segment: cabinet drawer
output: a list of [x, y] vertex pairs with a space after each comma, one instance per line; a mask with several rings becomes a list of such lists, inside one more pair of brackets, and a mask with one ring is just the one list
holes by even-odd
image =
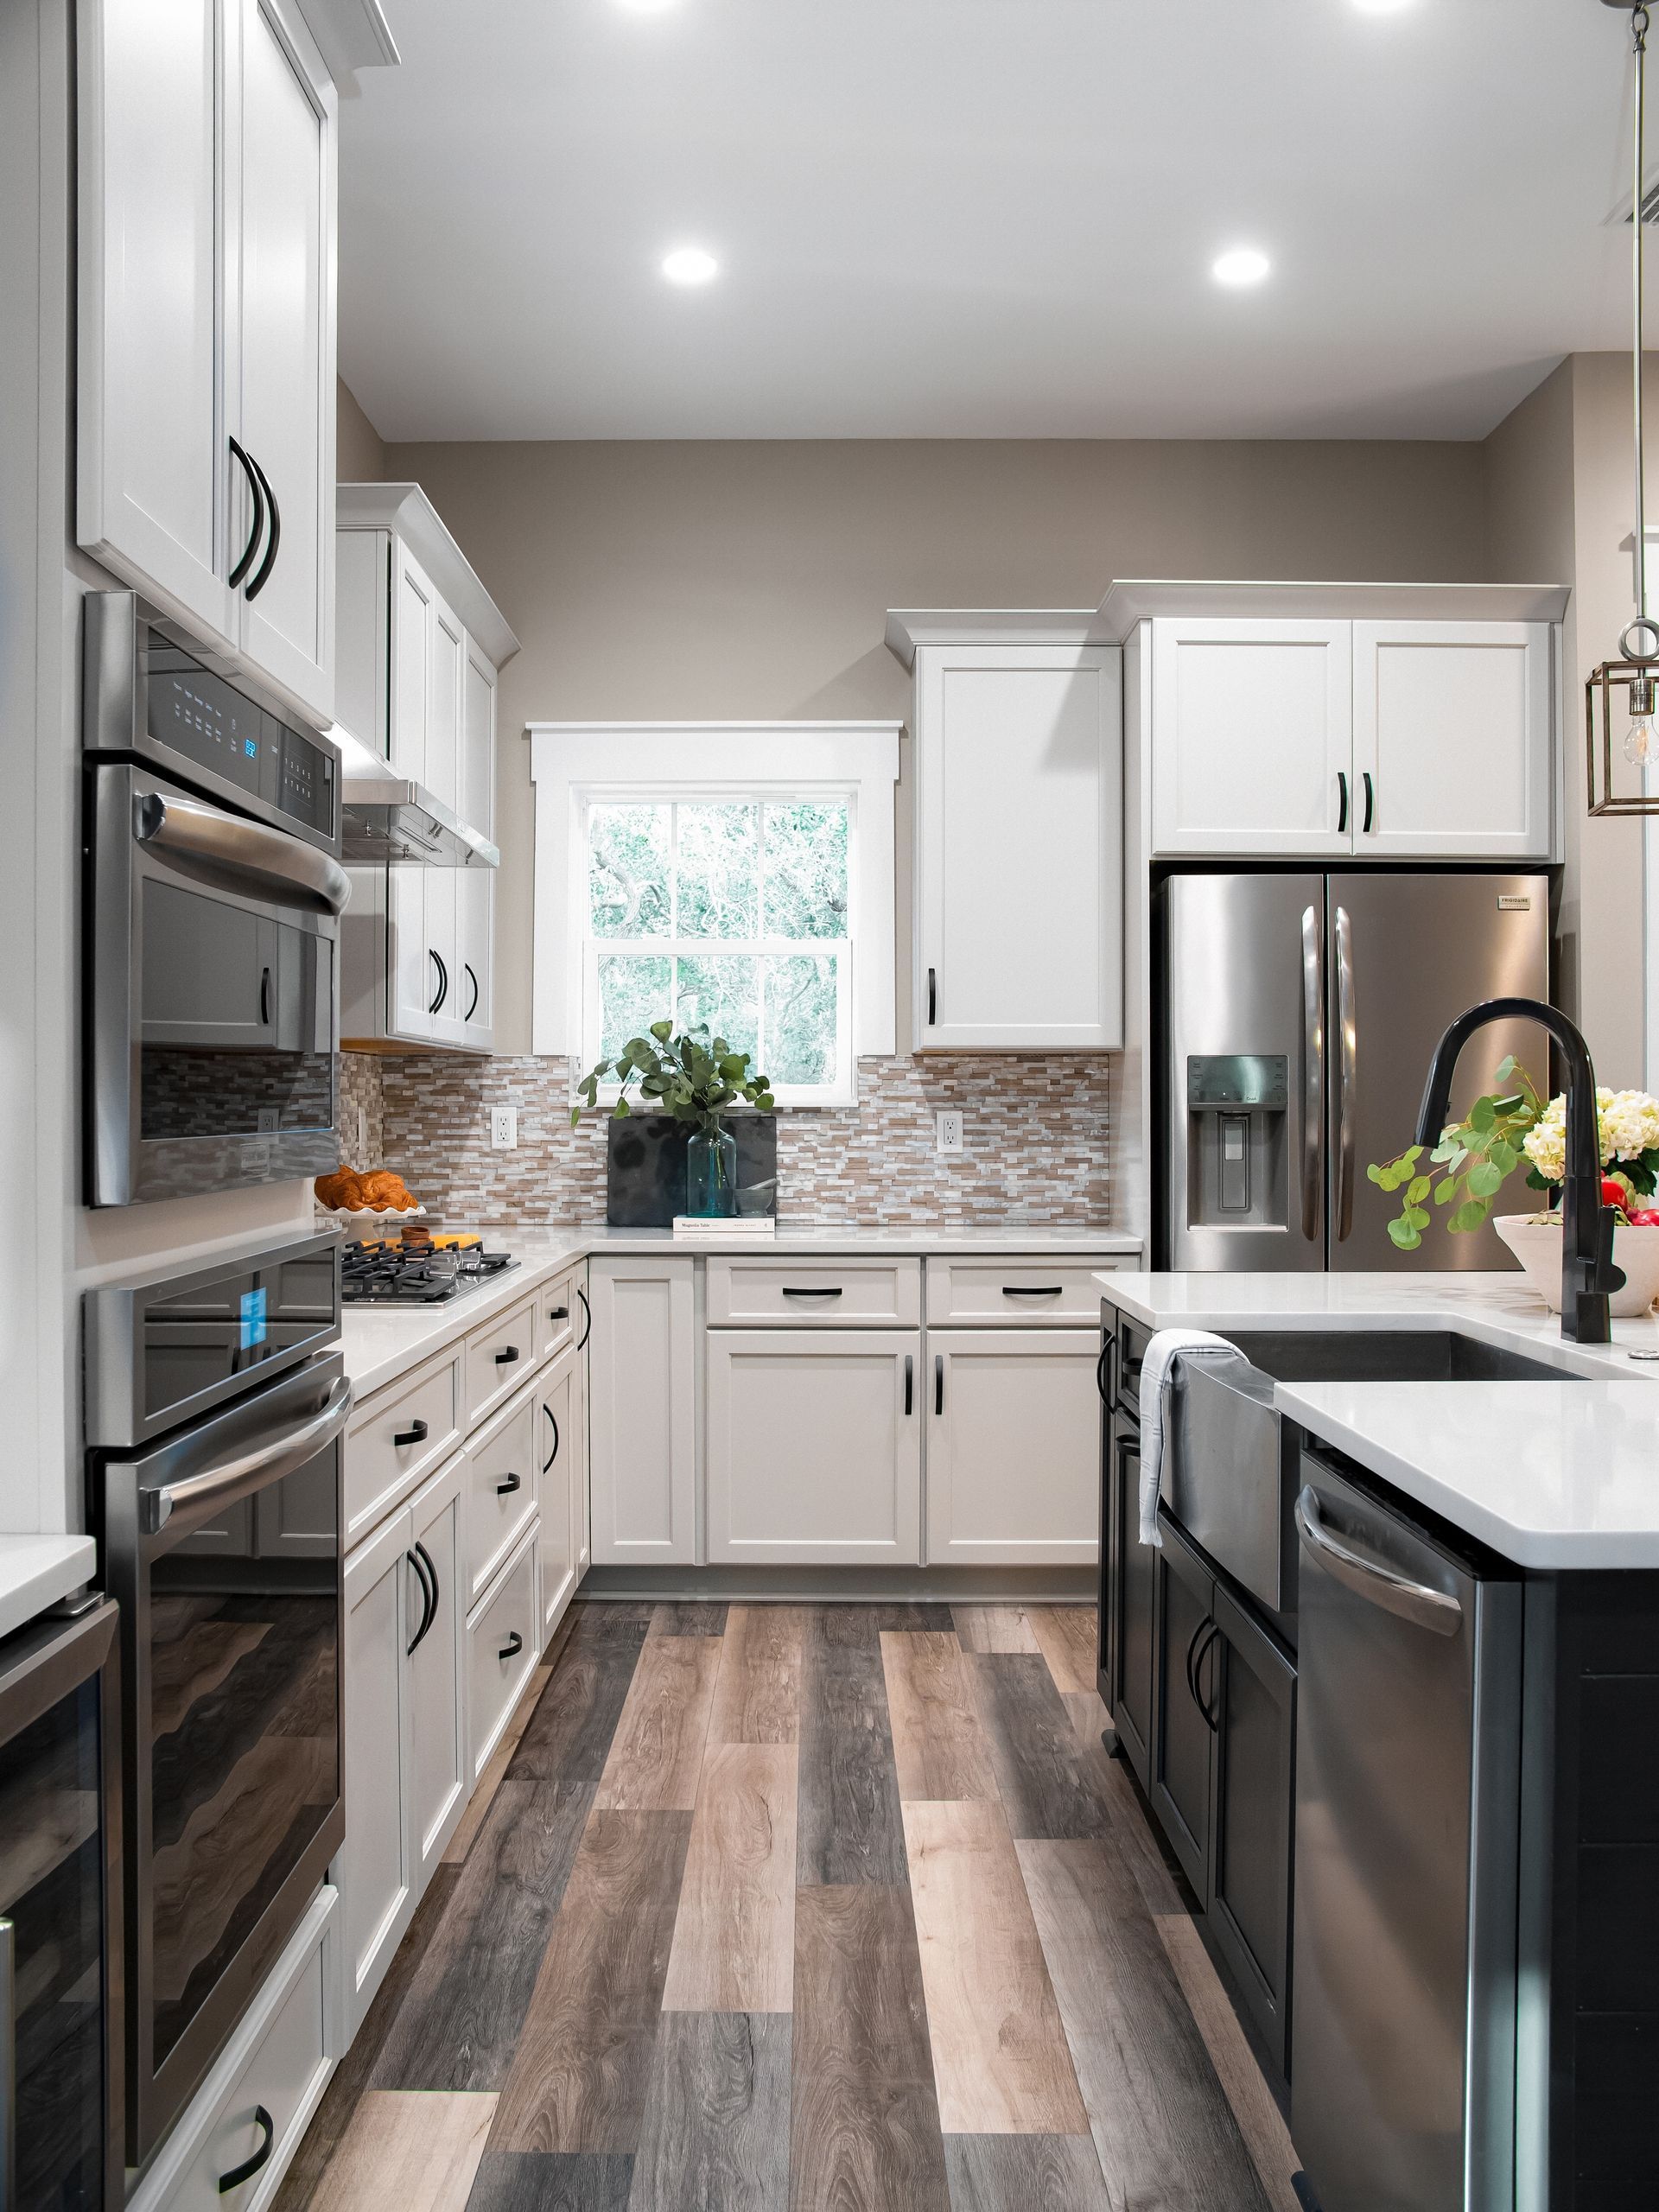
[[707, 1319], [710, 1325], [916, 1326], [920, 1321], [921, 1268], [918, 1259], [709, 1259], [707, 1275]]
[[461, 1433], [460, 1353], [456, 1349], [371, 1403], [354, 1421], [347, 1436], [344, 1481], [347, 1548], [359, 1540], [455, 1446]]
[[470, 1609], [527, 1526], [537, 1507], [533, 1424], [537, 1402], [533, 1387], [503, 1410], [467, 1446], [463, 1491], [463, 1522], [466, 1554], [466, 1606]]
[[474, 1778], [482, 1771], [537, 1660], [535, 1592], [535, 1530], [531, 1529], [468, 1627], [470, 1744]]
[[[327, 1936], [311, 1951], [226, 2097], [194, 2158], [166, 2199], [169, 2212], [250, 2212], [269, 2202], [311, 2108], [318, 2078], [327, 2066]], [[221, 2194], [220, 2180], [259, 2152], [267, 2132], [254, 2116], [257, 2107], [269, 2115], [272, 2148], [257, 2172], [234, 2188]]]
[[529, 1296], [497, 1319], [466, 1338], [464, 1347], [465, 1426], [469, 1431], [502, 1404], [529, 1375], [536, 1364], [536, 1300]]
[[577, 1318], [576, 1275], [573, 1271], [548, 1285], [537, 1295], [535, 1339], [537, 1360], [552, 1358], [574, 1339]]
[[1099, 1319], [1101, 1293], [1093, 1275], [1125, 1264], [1121, 1257], [1068, 1258], [1064, 1263], [1039, 1257], [969, 1261], [930, 1259], [927, 1263], [926, 1318], [930, 1325], [992, 1324], [1001, 1326], [1042, 1325], [1095, 1325]]

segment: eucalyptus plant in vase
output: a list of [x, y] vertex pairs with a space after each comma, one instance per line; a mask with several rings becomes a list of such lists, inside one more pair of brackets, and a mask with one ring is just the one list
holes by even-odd
[[652, 1023], [646, 1035], [627, 1040], [614, 1061], [601, 1060], [578, 1082], [570, 1125], [578, 1126], [583, 1109], [596, 1109], [600, 1084], [613, 1077], [620, 1086], [613, 1116], [626, 1119], [630, 1115], [629, 1086], [636, 1083], [641, 1104], [692, 1127], [687, 1149], [687, 1214], [704, 1217], [730, 1216], [735, 1209], [736, 1143], [723, 1118], [740, 1101], [760, 1113], [774, 1111], [776, 1103], [766, 1076], [749, 1072], [751, 1055], [733, 1049], [703, 1023], [677, 1033], [670, 1020]]

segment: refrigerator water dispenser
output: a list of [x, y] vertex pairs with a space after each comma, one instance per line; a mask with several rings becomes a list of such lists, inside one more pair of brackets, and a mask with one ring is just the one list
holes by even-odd
[[1288, 1062], [1286, 1055], [1189, 1055], [1186, 1061], [1189, 1180], [1188, 1226], [1210, 1228], [1283, 1226], [1285, 1222]]

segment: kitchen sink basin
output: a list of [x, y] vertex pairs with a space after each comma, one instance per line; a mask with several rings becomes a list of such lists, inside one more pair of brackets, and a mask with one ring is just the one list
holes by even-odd
[[1249, 1362], [1277, 1382], [1382, 1382], [1558, 1381], [1583, 1379], [1544, 1362], [1446, 1330], [1395, 1331], [1355, 1329], [1337, 1331], [1282, 1331], [1224, 1332]]

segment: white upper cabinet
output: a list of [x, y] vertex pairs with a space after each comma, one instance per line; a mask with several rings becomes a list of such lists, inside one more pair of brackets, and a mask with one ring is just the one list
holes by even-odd
[[1367, 857], [1547, 858], [1551, 837], [1551, 631], [1546, 623], [1391, 622], [1354, 625], [1355, 854]]
[[[388, 753], [391, 766], [411, 780], [426, 784], [429, 732], [433, 718], [433, 646], [437, 605], [436, 594], [422, 566], [400, 542], [394, 549], [395, 581], [391, 594], [391, 618]], [[349, 620], [360, 622], [367, 611], [356, 605], [340, 612], [340, 628], [343, 636]]]
[[1149, 620], [1152, 827], [1154, 855], [1547, 861], [1552, 853], [1555, 678], [1552, 624], [1546, 620], [1437, 619], [1330, 620], [1246, 614], [1205, 620], [1185, 614]]
[[1154, 840], [1158, 853], [1342, 855], [1351, 850], [1352, 793], [1351, 623], [1296, 620], [1165, 618], [1151, 624]]
[[159, 608], [233, 652], [245, 670], [319, 726], [332, 719], [333, 497], [335, 378], [335, 90], [297, 10], [283, 0], [81, 0], [79, 16], [79, 391], [77, 420], [77, 535], [81, 544]]
[[333, 714], [334, 415], [335, 411], [334, 92], [302, 35], [264, 0], [241, 0], [242, 125], [239, 143], [239, 440], [270, 502], [264, 545], [241, 588], [241, 641], [250, 661], [321, 714]]
[[1109, 645], [973, 642], [925, 645], [916, 652], [915, 755], [917, 830], [915, 1037], [917, 1050], [1097, 1051], [1120, 1046], [1122, 1033], [1122, 652]]

